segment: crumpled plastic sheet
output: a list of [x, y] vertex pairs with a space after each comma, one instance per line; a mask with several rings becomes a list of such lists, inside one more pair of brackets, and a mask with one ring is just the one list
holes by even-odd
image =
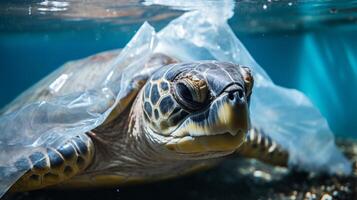
[[[320, 113], [312, 104], [307, 97], [297, 90], [280, 87], [274, 84], [267, 74], [255, 61], [227, 24], [227, 20], [233, 15], [233, 2], [225, 1], [224, 6], [216, 10], [217, 6], [197, 7], [172, 21], [158, 33], [148, 23], [144, 23], [132, 39], [110, 64], [103, 66], [103, 70], [92, 72], [103, 78], [98, 83], [69, 94], [59, 95], [49, 100], [36, 102], [29, 102], [16, 111], [6, 112], [0, 116], [0, 198], [27, 169], [19, 169], [13, 166], [14, 162], [21, 156], [26, 155], [36, 148], [49, 146], [56, 147], [75, 135], [91, 130], [103, 123], [120, 98], [125, 94], [129, 78], [142, 73], [149, 76], [152, 72], [142, 72], [141, 67], [154, 52], [163, 52], [183, 61], [205, 60], [210, 59], [232, 62], [251, 67], [255, 81], [250, 107], [252, 125], [262, 130], [290, 152], [289, 164], [304, 170], [337, 174], [351, 174], [351, 165], [335, 145], [333, 136], [326, 121]], [[62, 75], [62, 67], [33, 87], [48, 87]], [[86, 62], [79, 62], [80, 67], [86, 67]], [[69, 82], [63, 82], [64, 86]], [[156, 2], [147, 2], [151, 4]]]

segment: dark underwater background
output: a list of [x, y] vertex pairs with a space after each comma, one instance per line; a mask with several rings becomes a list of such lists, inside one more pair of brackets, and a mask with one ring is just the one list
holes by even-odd
[[[327, 119], [334, 134], [340, 138], [357, 138], [357, 0], [301, 0], [297, 1], [277, 0], [236, 0], [235, 15], [228, 21], [233, 30], [255, 59], [267, 72], [276, 84], [286, 87], [299, 89], [307, 95]], [[45, 1], [6, 0], [0, 2], [0, 107], [4, 106], [22, 92], [60, 66], [68, 61], [85, 57], [102, 51], [124, 47], [144, 21], [148, 21], [157, 31], [183, 12], [168, 7], [155, 5], [145, 6], [139, 1], [90, 0], [86, 1], [71, 0]], [[41, 191], [7, 196], [8, 199], [74, 199], [78, 198], [95, 199], [107, 198], [112, 199], [165, 199], [169, 197], [173, 199], [237, 199], [237, 195], [243, 199], [265, 199], [276, 194], [272, 189], [286, 187], [300, 189], [305, 186], [305, 179], [299, 179], [300, 175], [289, 176], [280, 182], [266, 182], [242, 174], [237, 175], [236, 171], [240, 169], [249, 169], [256, 165], [247, 164], [241, 168], [230, 168], [236, 161], [230, 161], [217, 169], [174, 181], [170, 181], [143, 186], [95, 191], [75, 191], [69, 192], [55, 191], [45, 192]], [[334, 179], [314, 179], [307, 184], [314, 185], [326, 184], [331, 187], [335, 185]], [[335, 199], [357, 199], [355, 192], [345, 197], [342, 188], [339, 194], [343, 197]], [[348, 187], [357, 190], [356, 178], [351, 180], [347, 179]], [[269, 170], [264, 165], [263, 170]]]

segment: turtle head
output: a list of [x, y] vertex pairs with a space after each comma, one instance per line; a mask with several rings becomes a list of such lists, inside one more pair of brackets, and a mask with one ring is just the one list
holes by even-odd
[[253, 80], [249, 68], [226, 62], [210, 61], [202, 61], [200, 62], [173, 64], [163, 67], [154, 73], [146, 84], [142, 93], [143, 103], [142, 102], [145, 127], [147, 133], [157, 141], [163, 141], [163, 146], [167, 149], [181, 154], [200, 155], [228, 154], [237, 149], [242, 143], [249, 126], [250, 121], [249, 116], [249, 101], [252, 90]]

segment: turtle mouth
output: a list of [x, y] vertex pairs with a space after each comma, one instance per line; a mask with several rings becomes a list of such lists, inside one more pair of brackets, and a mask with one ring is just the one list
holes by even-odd
[[175, 137], [182, 138], [186, 136], [196, 137], [197, 136], [212, 136], [226, 134], [230, 134], [231, 136], [235, 136], [242, 132], [247, 132], [250, 124], [249, 115], [249, 109], [247, 103], [244, 101], [238, 103], [230, 101], [228, 93], [219, 97], [204, 111], [190, 116], [181, 123], [169, 136]]
[[228, 132], [223, 133], [214, 135], [190, 136], [186, 136], [179, 138], [173, 138], [165, 145], [167, 149], [180, 153], [189, 154], [194, 154], [206, 152], [232, 152], [239, 148], [239, 146], [243, 143], [246, 132], [240, 129], [234, 133]]

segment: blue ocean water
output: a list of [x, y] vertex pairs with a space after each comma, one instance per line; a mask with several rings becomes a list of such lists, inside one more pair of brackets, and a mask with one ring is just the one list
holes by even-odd
[[[324, 3], [320, 1], [271, 1], [237, 1], [234, 16], [229, 22], [235, 32], [256, 60], [268, 73], [275, 83], [286, 87], [299, 89], [305, 93], [320, 110], [327, 119], [334, 133], [339, 136], [350, 137], [357, 137], [357, 29], [357, 10], [356, 1], [328, 1]], [[0, 2], [0, 107], [4, 106], [23, 91], [67, 61], [81, 58], [102, 51], [124, 47], [135, 32], [146, 19], [158, 30], [182, 12], [160, 6], [145, 7], [139, 2], [120, 4], [110, 1], [89, 3], [58, 1], [18, 1], [14, 2]]]

